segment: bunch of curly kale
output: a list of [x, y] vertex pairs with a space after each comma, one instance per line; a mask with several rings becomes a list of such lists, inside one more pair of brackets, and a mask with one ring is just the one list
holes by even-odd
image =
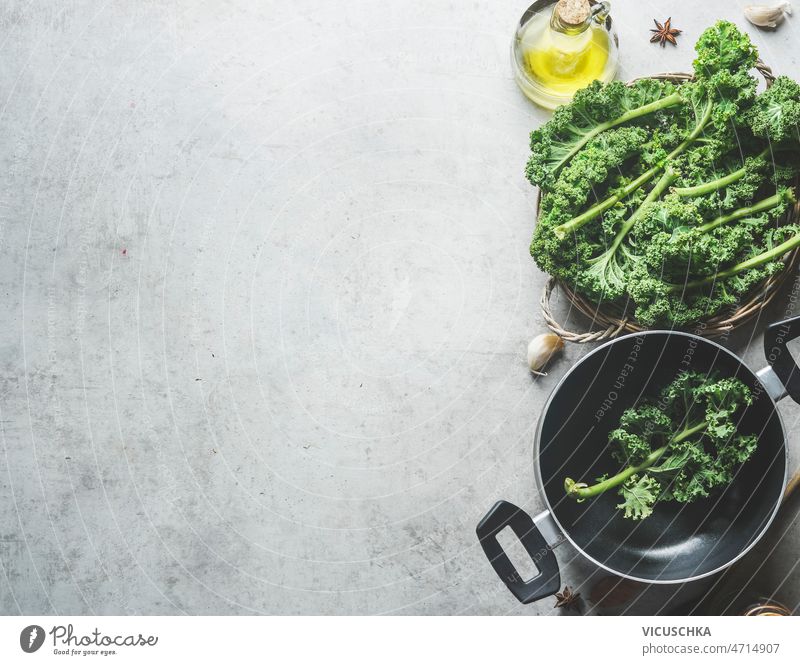
[[623, 500], [616, 506], [626, 518], [641, 520], [652, 514], [654, 505], [661, 501], [691, 502], [709, 496], [711, 492], [725, 487], [732, 482], [740, 465], [747, 461], [756, 450], [758, 438], [755, 434], [742, 434], [738, 430], [742, 410], [753, 402], [752, 392], [741, 380], [687, 371], [678, 375], [663, 391], [658, 400], [646, 400], [641, 404], [624, 412], [618, 428], [610, 432], [609, 441], [613, 457], [624, 468], [611, 477], [605, 475], [592, 485], [566, 478], [564, 484], [568, 496], [580, 502], [614, 489]]
[[531, 134], [531, 156], [526, 169], [527, 178], [542, 191], [540, 215], [530, 250], [539, 267], [597, 301], [635, 302], [637, 320], [644, 325], [687, 325], [735, 306], [753, 287], [782, 268], [781, 257], [800, 244], [800, 227], [782, 222], [786, 210], [796, 202], [790, 185], [796, 178], [800, 161], [800, 84], [780, 76], [768, 90], [757, 95], [757, 81], [751, 74], [758, 55], [749, 38], [729, 22], [721, 21], [704, 32], [696, 45], [695, 78], [679, 85], [664, 80], [644, 79], [629, 86], [619, 82], [595, 83], [577, 93], [571, 103], [558, 109], [550, 121]]

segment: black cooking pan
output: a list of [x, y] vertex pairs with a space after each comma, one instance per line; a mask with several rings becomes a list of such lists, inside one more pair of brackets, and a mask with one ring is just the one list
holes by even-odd
[[[647, 583], [679, 584], [714, 574], [741, 558], [762, 536], [778, 510], [788, 474], [785, 429], [775, 403], [787, 394], [800, 404], [800, 371], [785, 344], [800, 335], [800, 316], [768, 326], [763, 340], [768, 366], [758, 372], [751, 371], [739, 357], [718, 344], [695, 335], [679, 332], [653, 331], [625, 336], [600, 346], [571, 368], [550, 395], [537, 426], [534, 450], [537, 481], [547, 510], [533, 518], [506, 500], [498, 502], [479, 523], [476, 533], [492, 566], [518, 600], [526, 604], [553, 594], [560, 589], [560, 575], [553, 548], [567, 539], [582, 555], [615, 575]], [[590, 480], [618, 469], [608, 450], [608, 432], [617, 426], [622, 412], [647, 396], [655, 396], [684, 369], [740, 378], [752, 390], [755, 402], [743, 411], [738, 430], [759, 435], [757, 451], [737, 472], [734, 481], [723, 491], [691, 504], [659, 503], [651, 516], [638, 522], [625, 519], [615, 507], [620, 498], [612, 491], [581, 503], [565, 496], [564, 477]], [[537, 566], [539, 575], [523, 581], [495, 537], [509, 525]]]

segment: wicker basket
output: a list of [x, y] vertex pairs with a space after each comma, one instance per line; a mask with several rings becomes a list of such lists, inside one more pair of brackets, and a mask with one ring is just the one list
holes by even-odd
[[[599, 304], [583, 297], [557, 278], [550, 277], [546, 284], [541, 297], [541, 307], [545, 321], [549, 328], [567, 341], [584, 343], [610, 339], [622, 334], [641, 331], [647, 328], [637, 323], [631, 314], [619, 305], [610, 302]], [[719, 314], [695, 325], [692, 332], [711, 338], [724, 336], [753, 318], [774, 299], [780, 287], [797, 264], [800, 254], [800, 247], [787, 254], [783, 259], [785, 265], [784, 269], [762, 282], [735, 311]], [[550, 306], [551, 297], [556, 287], [563, 293], [570, 305], [590, 319], [596, 329], [588, 332], [576, 332], [568, 330], [555, 319]], [[649, 77], [678, 83], [692, 80], [692, 75], [684, 73], [665, 73]], [[776, 79], [770, 68], [759, 60], [755, 67], [763, 77], [768, 89]], [[788, 214], [789, 221], [793, 222], [800, 218], [800, 202]]]

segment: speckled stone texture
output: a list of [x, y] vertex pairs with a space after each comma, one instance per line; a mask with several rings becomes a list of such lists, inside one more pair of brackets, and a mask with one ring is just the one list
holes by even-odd
[[[536, 194], [523, 177], [530, 130], [547, 118], [516, 89], [509, 66], [510, 37], [526, 2], [358, 0], [343, 2], [7, 2], [0, 6], [0, 461], [0, 611], [7, 613], [539, 614], [553, 612], [551, 600], [521, 607], [494, 575], [475, 540], [474, 526], [496, 499], [505, 498], [533, 512], [541, 509], [532, 466], [533, 433], [542, 404], [562, 373], [590, 349], [571, 345], [546, 378], [532, 379], [524, 364], [527, 341], [545, 329], [536, 305], [545, 279], [528, 256]], [[705, 26], [722, 15], [739, 20], [746, 0], [664, 3], [614, 0], [613, 17], [621, 40], [621, 78], [690, 67], [693, 42]], [[798, 22], [792, 17], [776, 33], [750, 31], [775, 70], [798, 76]], [[773, 585], [791, 602], [799, 596], [798, 531], [791, 522], [775, 555]], [[563, 580], [588, 595], [596, 573], [565, 545], [558, 550]], [[615, 611], [670, 611], [686, 590], [636, 590], [637, 603]], [[682, 32], [677, 49], [649, 44], [649, 28], [669, 12]], [[726, 342], [759, 368], [761, 321]], [[796, 404], [780, 404], [795, 445], [800, 444]], [[794, 311], [787, 294], [768, 316]], [[585, 326], [560, 303], [556, 309], [572, 326]]]

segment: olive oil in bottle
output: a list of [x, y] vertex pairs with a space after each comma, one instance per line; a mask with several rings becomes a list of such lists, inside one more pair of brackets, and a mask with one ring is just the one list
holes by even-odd
[[515, 35], [514, 60], [518, 83], [528, 97], [545, 108], [553, 108], [570, 100], [576, 91], [596, 80], [608, 81], [614, 77], [617, 63], [616, 36], [610, 31], [609, 3], [584, 0], [559, 0], [555, 4], [540, 11], [526, 13]]

